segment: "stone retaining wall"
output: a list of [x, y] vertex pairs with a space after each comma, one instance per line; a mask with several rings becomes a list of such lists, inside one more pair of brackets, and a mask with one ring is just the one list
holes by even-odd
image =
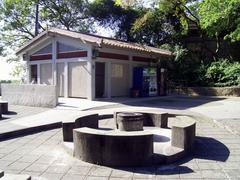
[[58, 101], [57, 90], [56, 86], [48, 85], [43, 85], [31, 84], [25, 85], [27, 84], [22, 85], [10, 84], [1, 84], [2, 98], [2, 99], [7, 101], [10, 103], [8, 104], [22, 105], [40, 107], [54, 107], [57, 105]]
[[189, 95], [195, 96], [199, 95], [204, 96], [234, 96], [239, 97], [240, 95], [240, 87], [179, 87], [174, 89], [169, 93], [175, 93]]

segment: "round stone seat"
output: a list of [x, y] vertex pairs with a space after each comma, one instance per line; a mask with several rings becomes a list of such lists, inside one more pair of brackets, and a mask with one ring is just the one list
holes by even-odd
[[0, 100], [0, 107], [2, 114], [7, 114], [8, 112], [8, 103], [9, 102]]
[[148, 165], [152, 164], [153, 152], [153, 134], [149, 131], [131, 131], [133, 132], [110, 130], [106, 130], [87, 128], [82, 128], [74, 129], [73, 133], [74, 149], [74, 155], [75, 157], [84, 161], [96, 164], [108, 166], [139, 166]]
[[[131, 112], [129, 113], [143, 114], [143, 128], [141, 131], [140, 129], [131, 131], [121, 131], [120, 127], [122, 119], [118, 120], [117, 115], [122, 112], [116, 112], [114, 114], [109, 114], [99, 115], [92, 112], [84, 113], [69, 121], [63, 122], [64, 142], [64, 147], [66, 151], [77, 158], [86, 162], [107, 166], [120, 167], [136, 166], [157, 165], [175, 162], [187, 155], [193, 150], [194, 143], [196, 122], [191, 116], [178, 116], [160, 112], [142, 111], [140, 112]], [[170, 126], [172, 123], [172, 128], [161, 128], [166, 126], [168, 122], [168, 116], [176, 118], [171, 119]], [[107, 121], [100, 122], [100, 128], [98, 128], [98, 124], [99, 120], [103, 120], [106, 119]], [[115, 123], [117, 128], [112, 129]], [[112, 120], [112, 126], [108, 121]], [[131, 121], [131, 117], [127, 120]]]
[[189, 152], [193, 150], [194, 146], [195, 133], [196, 129], [196, 121], [192, 118], [188, 116], [176, 116], [177, 120], [172, 126], [172, 135], [171, 140], [172, 138], [171, 144], [172, 146], [184, 149], [185, 152]]
[[65, 121], [62, 122], [63, 137], [63, 141], [68, 142], [73, 142], [73, 129], [83, 127], [98, 128], [98, 125], [99, 115], [95, 113], [84, 113], [71, 120]]

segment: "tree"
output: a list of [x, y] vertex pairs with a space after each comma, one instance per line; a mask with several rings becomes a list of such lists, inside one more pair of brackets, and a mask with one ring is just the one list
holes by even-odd
[[150, 45], [151, 46], [158, 46], [166, 43], [170, 44], [175, 43], [177, 37], [178, 38], [180, 34], [181, 36], [182, 28], [182, 27], [180, 23], [176, 17], [166, 15], [157, 9], [148, 9], [145, 14], [144, 14], [139, 18], [135, 21], [131, 29], [132, 36], [136, 39], [136, 41], [141, 43]]
[[54, 0], [3, 0], [0, 4], [0, 22], [1, 20], [3, 25], [0, 29], [0, 35], [1, 41], [0, 45], [2, 48], [11, 47], [19, 47], [25, 42], [31, 39], [35, 36], [34, 30], [35, 22], [35, 9], [36, 3], [39, 3], [40, 11], [39, 16], [39, 20], [38, 24], [41, 28], [41, 30], [44, 30], [50, 26], [58, 27], [81, 32], [88, 32], [92, 31], [91, 26], [93, 24], [93, 20], [87, 17], [88, 2], [85, 0], [71, 0], [73, 1], [61, 0], [56, 1]]
[[127, 4], [121, 5], [121, 1], [107, 0], [96, 0], [90, 5], [89, 12], [89, 16], [93, 17], [97, 22], [100, 26], [107, 27], [109, 27], [114, 30], [116, 34], [115, 37], [119, 39], [130, 41], [135, 41], [135, 40], [131, 34], [131, 28], [136, 19], [141, 16], [140, 15], [145, 10], [141, 8], [135, 8], [134, 4], [130, 4], [126, 5]]
[[88, 7], [89, 5], [87, 0], [70, 0], [72, 1], [64, 0], [41, 0], [40, 3], [42, 7], [41, 12], [41, 16], [43, 20], [46, 23], [51, 26], [60, 27], [64, 28], [68, 30], [73, 30], [81, 32], [88, 32], [92, 31], [93, 19], [89, 18], [87, 13], [88, 11]]
[[23, 1], [9, 0], [5, 0], [7, 1], [2, 1], [0, 8], [0, 20], [2, 20], [3, 24], [0, 31], [1, 39], [1, 45], [7, 47], [17, 46], [25, 41], [30, 39], [34, 37], [34, 32], [32, 31], [33, 27], [34, 11], [34, 1]]
[[229, 39], [233, 41], [239, 41], [240, 39], [240, 1], [238, 0], [206, 0], [200, 3], [199, 12], [201, 18], [200, 21], [201, 27], [205, 30], [208, 35], [212, 37]]
[[198, 6], [199, 1], [197, 0], [170, 0], [172, 1], [165, 0], [161, 0], [159, 3], [159, 10], [164, 13], [164, 14], [174, 16], [172, 17], [177, 17], [181, 23], [181, 24], [184, 28], [185, 31], [184, 32], [186, 33], [188, 29], [190, 23], [194, 23], [198, 28], [199, 26], [199, 19], [198, 14], [196, 10]]

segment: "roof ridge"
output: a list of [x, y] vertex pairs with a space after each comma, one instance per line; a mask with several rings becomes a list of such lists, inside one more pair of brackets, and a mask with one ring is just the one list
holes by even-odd
[[141, 51], [144, 51], [150, 53], [150, 52], [161, 55], [171, 56], [172, 54], [170, 51], [150, 46], [142, 44], [136, 42], [132, 42], [121, 40], [114, 38], [106, 37], [98, 35], [86, 33], [83, 33], [70, 30], [63, 29], [52, 27], [50, 27], [50, 28], [43, 32], [31, 40], [18, 50], [17, 50], [16, 54], [20, 54], [25, 49], [31, 46], [34, 42], [39, 40], [47, 36], [55, 35], [59, 35], [71, 37], [80, 40], [84, 43], [88, 42], [89, 43], [100, 47], [103, 45], [116, 47]]
[[[139, 47], [145, 48], [149, 47], [158, 49], [160, 48], [157, 48], [153, 46], [148, 45], [139, 43], [137, 42], [130, 41], [118, 39], [116, 38], [108, 37], [96, 34], [92, 34], [88, 33], [79, 32], [71, 30], [64, 29], [52, 27], [48, 29], [51, 33], [52, 28], [53, 29], [57, 31], [59, 30], [62, 31], [70, 32], [74, 33], [81, 34], [89, 36], [98, 38], [103, 39], [112, 40], [122, 42], [131, 44], [141, 46]], [[163, 50], [165, 49], [160, 49], [162, 50]], [[168, 51], [167, 49], [166, 51]]]
[[48, 30], [54, 29], [56, 30], [60, 30], [68, 32], [76, 33], [90, 36], [100, 38], [112, 40], [124, 42], [129, 43], [134, 43], [138, 44], [140, 43], [124, 40], [123, 40], [111, 37], [108, 37], [96, 34], [87, 33], [70, 30], [58, 28], [52, 27]]

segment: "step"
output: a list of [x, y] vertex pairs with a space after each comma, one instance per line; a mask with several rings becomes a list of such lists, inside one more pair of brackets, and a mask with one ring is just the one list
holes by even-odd
[[19, 174], [3, 174], [5, 175], [1, 178], [0, 179], [3, 180], [31, 180], [31, 176], [27, 175]]

